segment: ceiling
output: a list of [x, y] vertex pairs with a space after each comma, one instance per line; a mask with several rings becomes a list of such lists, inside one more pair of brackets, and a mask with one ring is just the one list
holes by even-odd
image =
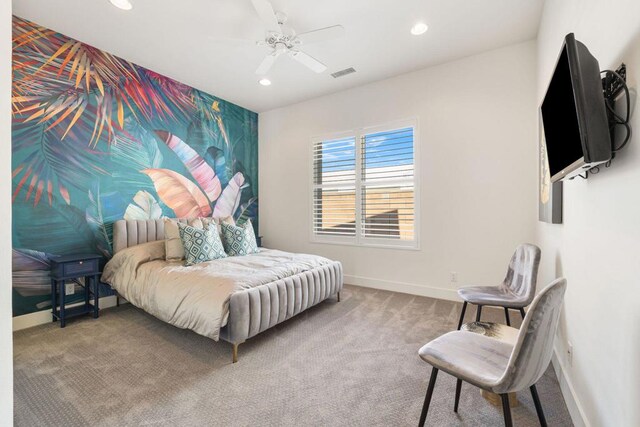
[[[274, 9], [288, 14], [288, 24], [299, 33], [336, 24], [345, 26], [346, 36], [340, 39], [304, 46], [303, 50], [329, 66], [323, 74], [316, 74], [286, 56], [279, 59], [267, 76], [273, 84], [267, 87], [259, 85], [254, 71], [269, 49], [247, 41], [264, 39], [264, 28], [249, 0], [130, 0], [135, 7], [129, 12], [112, 7], [108, 0], [13, 0], [13, 14], [55, 30], [256, 112], [264, 111], [485, 51], [532, 39], [536, 35], [544, 0], [272, 0]], [[429, 30], [422, 36], [411, 36], [409, 29], [417, 20], [429, 24]], [[338, 79], [331, 78], [330, 73], [353, 66], [358, 72]]]

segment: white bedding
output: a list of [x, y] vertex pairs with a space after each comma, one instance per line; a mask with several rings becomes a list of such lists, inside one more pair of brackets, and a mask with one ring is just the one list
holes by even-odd
[[276, 250], [262, 249], [256, 254], [226, 258], [185, 267], [182, 261], [164, 261], [164, 241], [156, 241], [128, 248], [117, 253], [106, 265], [102, 277], [102, 281], [109, 284], [131, 303], [164, 321], [181, 328], [186, 328], [218, 341], [221, 326], [227, 323], [229, 298], [234, 292], [268, 283], [331, 263], [328, 259], [319, 256], [303, 254], [295, 254]]

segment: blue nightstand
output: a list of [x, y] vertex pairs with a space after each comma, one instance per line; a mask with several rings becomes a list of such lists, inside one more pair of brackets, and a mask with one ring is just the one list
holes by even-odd
[[[101, 255], [93, 254], [80, 254], [55, 257], [50, 257], [51, 269], [51, 298], [53, 322], [60, 320], [60, 327], [65, 328], [67, 318], [93, 313], [94, 318], [99, 317], [99, 280]], [[81, 285], [84, 289], [84, 300], [79, 305], [66, 309], [65, 283], [72, 283]], [[84, 277], [84, 284], [78, 280]], [[93, 303], [90, 302], [93, 296]]]

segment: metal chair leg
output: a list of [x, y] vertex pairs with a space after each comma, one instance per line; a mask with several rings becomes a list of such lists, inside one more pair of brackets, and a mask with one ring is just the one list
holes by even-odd
[[519, 310], [522, 317], [522, 319], [524, 319], [526, 314], [524, 308], [520, 308]]
[[530, 389], [537, 413], [541, 427], [547, 427], [547, 423], [544, 414], [542, 406], [535, 385], [531, 385]]
[[423, 427], [425, 423], [427, 415], [428, 410], [432, 396], [437, 376], [438, 372], [438, 368], [433, 367], [428, 387], [425, 398], [421, 415], [419, 423], [419, 427]]
[[337, 302], [340, 302], [341, 301], [340, 292], [337, 292]]
[[477, 308], [476, 318], [476, 322], [479, 322], [481, 318], [482, 305], [478, 305]]
[[512, 427], [513, 425], [511, 416], [511, 412], [509, 402], [509, 398], [507, 393], [499, 395], [501, 396], [505, 426], [506, 427]]
[[508, 308], [506, 307], [504, 307], [504, 309], [506, 321], [507, 326], [511, 326], [510, 324], [510, 320]]
[[232, 356], [232, 363], [237, 363], [238, 359], [238, 348], [239, 344], [237, 343], [233, 343]]
[[458, 325], [457, 330], [460, 330], [463, 323], [465, 313], [467, 306], [468, 302], [464, 301], [460, 317]]
[[455, 397], [454, 410], [457, 414], [458, 410], [460, 395], [461, 391], [462, 381], [461, 379], [457, 379]]

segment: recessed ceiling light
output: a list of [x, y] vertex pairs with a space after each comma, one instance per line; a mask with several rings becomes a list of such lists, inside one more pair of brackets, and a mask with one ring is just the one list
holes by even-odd
[[109, 0], [111, 4], [120, 9], [125, 10], [131, 10], [133, 7], [132, 3], [128, 0]]
[[259, 83], [264, 86], [268, 86], [271, 85], [271, 81], [270, 80], [266, 78], [263, 78], [259, 80]]
[[428, 25], [422, 22], [419, 22], [414, 25], [411, 29], [411, 34], [416, 35], [420, 35], [425, 33], [428, 29]]

